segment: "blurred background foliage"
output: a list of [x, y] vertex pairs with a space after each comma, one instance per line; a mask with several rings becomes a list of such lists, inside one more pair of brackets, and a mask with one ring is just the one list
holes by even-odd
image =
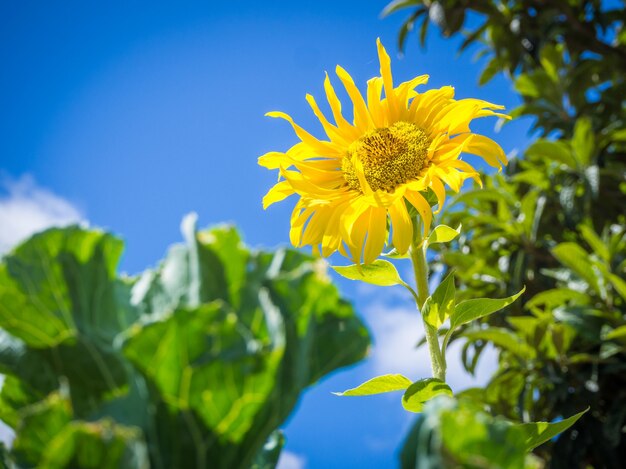
[[248, 250], [233, 227], [224, 226], [196, 233], [193, 215], [183, 221], [184, 244], [173, 246], [159, 266], [133, 278], [115, 273], [124, 243], [108, 233], [76, 227], [49, 230], [36, 235], [7, 254], [0, 265], [0, 370], [7, 375], [0, 394], [0, 418], [15, 430], [16, 436], [10, 451], [3, 451], [0, 467], [159, 468], [271, 468], [276, 464], [284, 440], [278, 429], [295, 405], [302, 391], [327, 373], [362, 359], [370, 343], [367, 331], [324, 272], [326, 264], [293, 250], [270, 252]]
[[[455, 198], [441, 220], [452, 227], [462, 223], [464, 233], [452, 246], [438, 245], [437, 261], [447, 270], [455, 268], [458, 295], [497, 297], [511, 295], [526, 285], [526, 293], [503, 315], [495, 315], [479, 324], [470, 324], [454, 338], [464, 341], [463, 365], [472, 372], [485, 346], [494, 346], [499, 355], [499, 368], [485, 389], [471, 389], [461, 396], [481, 404], [481, 410], [522, 422], [561, 419], [591, 406], [590, 411], [555, 441], [534, 449], [537, 465], [555, 468], [622, 468], [626, 457], [626, 158], [626, 10], [623, 2], [560, 0], [532, 1], [445, 0], [437, 1], [401, 0], [390, 3], [383, 13], [409, 14], [397, 36], [400, 49], [417, 33], [423, 46], [429, 26], [438, 27], [444, 36], [464, 36], [460, 51], [471, 49], [486, 61], [478, 82], [485, 83], [499, 73], [507, 75], [522, 102], [510, 115], [533, 119], [534, 142], [508, 166], [506, 173], [485, 176], [486, 190], [470, 190]], [[415, 451], [415, 439], [407, 438], [405, 454]], [[482, 461], [470, 467], [506, 467]], [[404, 467], [414, 467], [414, 461], [403, 460]]]

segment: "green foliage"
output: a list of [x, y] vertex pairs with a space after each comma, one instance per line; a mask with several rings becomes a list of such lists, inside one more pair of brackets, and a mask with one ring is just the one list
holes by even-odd
[[571, 426], [584, 412], [556, 423], [537, 422], [520, 425], [501, 417], [493, 417], [475, 402], [468, 398], [455, 399], [443, 396], [432, 400], [424, 406], [423, 413], [418, 419], [405, 441], [401, 454], [401, 465], [402, 469], [425, 468], [454, 468], [459, 467], [482, 468], [531, 468], [540, 467], [537, 460], [526, 452], [534, 447], [546, 442], [556, 434]]
[[20, 466], [100, 468], [195, 467], [274, 467], [285, 439], [275, 430], [292, 411], [302, 390], [336, 368], [356, 362], [364, 356], [369, 343], [368, 333], [327, 277], [322, 264], [295, 251], [259, 252], [246, 249], [235, 229], [227, 226], [196, 233], [193, 216], [183, 221], [184, 244], [174, 245], [160, 265], [136, 277], [117, 276], [116, 266], [124, 244], [108, 233], [76, 227], [48, 230], [31, 238], [5, 257], [0, 265], [0, 369], [8, 375], [0, 393], [0, 417], [17, 432], [9, 457]]
[[[469, 392], [490, 412], [516, 421], [541, 420], [550, 422], [590, 406], [591, 410], [553, 443], [537, 447], [533, 453], [554, 469], [577, 467], [583, 462], [590, 467], [620, 467], [626, 448], [626, 340], [626, 217], [626, 56], [625, 11], [622, 6], [587, 0], [580, 2], [557, 0], [536, 5], [518, 1], [494, 3], [488, 1], [420, 0], [398, 4], [393, 12], [404, 11], [410, 14], [399, 35], [403, 46], [414, 26], [423, 33], [431, 21], [446, 35], [462, 34], [465, 38], [460, 50], [472, 48], [487, 61], [479, 81], [482, 85], [501, 73], [510, 78], [522, 104], [510, 114], [532, 118], [536, 139], [518, 159], [512, 160], [505, 174], [484, 177], [485, 190], [470, 190], [453, 199], [454, 210], [445, 211], [440, 222], [452, 227], [462, 222], [465, 232], [449, 245], [435, 245], [438, 263], [455, 271], [458, 301], [479, 297], [494, 298], [511, 295], [527, 286], [519, 301], [510, 306], [508, 316], [494, 315], [461, 327], [450, 338], [464, 340], [463, 363], [472, 372], [485, 346], [490, 343], [499, 351], [500, 366], [487, 387]], [[471, 30], [462, 19], [473, 14]]]

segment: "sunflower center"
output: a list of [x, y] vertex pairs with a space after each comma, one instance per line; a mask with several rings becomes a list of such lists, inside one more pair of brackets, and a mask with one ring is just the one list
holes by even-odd
[[430, 140], [423, 129], [414, 124], [406, 122], [397, 122], [389, 127], [376, 129], [367, 133], [350, 145], [346, 155], [342, 161], [342, 167], [344, 178], [351, 189], [361, 191], [361, 186], [353, 162], [355, 158], [361, 163], [364, 175], [372, 190], [383, 190], [387, 192], [393, 192], [396, 187], [412, 179], [416, 179], [425, 165]]

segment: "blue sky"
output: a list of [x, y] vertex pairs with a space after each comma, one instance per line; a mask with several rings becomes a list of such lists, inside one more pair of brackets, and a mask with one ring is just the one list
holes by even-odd
[[[320, 129], [303, 98], [308, 91], [322, 101], [324, 71], [332, 72], [338, 63], [348, 70], [359, 85], [378, 73], [375, 39], [380, 37], [392, 56], [394, 75], [399, 82], [425, 72], [432, 76], [428, 87], [455, 85], [457, 97], [476, 97], [513, 107], [518, 103], [509, 83], [502, 76], [480, 89], [476, 83], [482, 64], [472, 62], [470, 53], [457, 58], [458, 41], [444, 40], [433, 30], [426, 50], [419, 49], [416, 36], [411, 36], [405, 57], [397, 57], [396, 35], [405, 14], [379, 19], [385, 1], [319, 1], [313, 2], [276, 1], [204, 2], [65, 2], [61, 5], [6, 2], [0, 4], [0, 206], [0, 237], [11, 238], [8, 226], [27, 225], [27, 208], [38, 207], [40, 224], [79, 218], [122, 235], [128, 243], [120, 269], [134, 274], [159, 261], [169, 244], [180, 240], [179, 223], [185, 212], [197, 211], [201, 226], [230, 221], [239, 225], [249, 245], [271, 247], [287, 243], [289, 216], [294, 202], [280, 203], [263, 212], [260, 200], [277, 176], [255, 164], [258, 156], [270, 150], [285, 150], [297, 141], [286, 123], [262, 116], [268, 111], [280, 110], [291, 114], [304, 128]], [[390, 467], [411, 418], [401, 408], [398, 396], [347, 399], [330, 395], [330, 391], [342, 390], [383, 372], [404, 372], [416, 380], [429, 371], [424, 349], [415, 353], [410, 346], [420, 335], [419, 319], [403, 291], [371, 289], [339, 280], [342, 291], [351, 299], [374, 333], [376, 345], [369, 361], [330, 377], [307, 393], [286, 427], [288, 455], [282, 467]], [[526, 146], [528, 122], [514, 122], [495, 135], [493, 118], [472, 127], [500, 142], [507, 153]], [[457, 389], [468, 381], [453, 368], [450, 379]]]

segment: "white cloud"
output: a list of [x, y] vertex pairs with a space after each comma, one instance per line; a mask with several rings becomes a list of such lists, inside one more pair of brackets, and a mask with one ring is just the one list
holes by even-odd
[[44, 188], [38, 186], [31, 175], [25, 175], [16, 180], [6, 177], [0, 178], [0, 253], [5, 252], [19, 242], [36, 232], [52, 226], [61, 226], [79, 222], [83, 218], [79, 210], [68, 201]]
[[[371, 328], [374, 341], [370, 362], [375, 374], [400, 373], [414, 380], [432, 375], [428, 350], [426, 345], [416, 348], [417, 341], [424, 336], [422, 320], [416, 308], [411, 305], [388, 306], [379, 302], [373, 304], [365, 310], [366, 319]], [[488, 348], [482, 353], [474, 377], [465, 371], [461, 362], [461, 355], [462, 342], [458, 341], [451, 344], [446, 354], [447, 362], [447, 375], [446, 380], [455, 392], [473, 386], [484, 386], [497, 368], [497, 355], [493, 348]]]
[[277, 469], [304, 469], [306, 466], [306, 460], [301, 456], [296, 454], [289, 451], [282, 451], [277, 465]]

